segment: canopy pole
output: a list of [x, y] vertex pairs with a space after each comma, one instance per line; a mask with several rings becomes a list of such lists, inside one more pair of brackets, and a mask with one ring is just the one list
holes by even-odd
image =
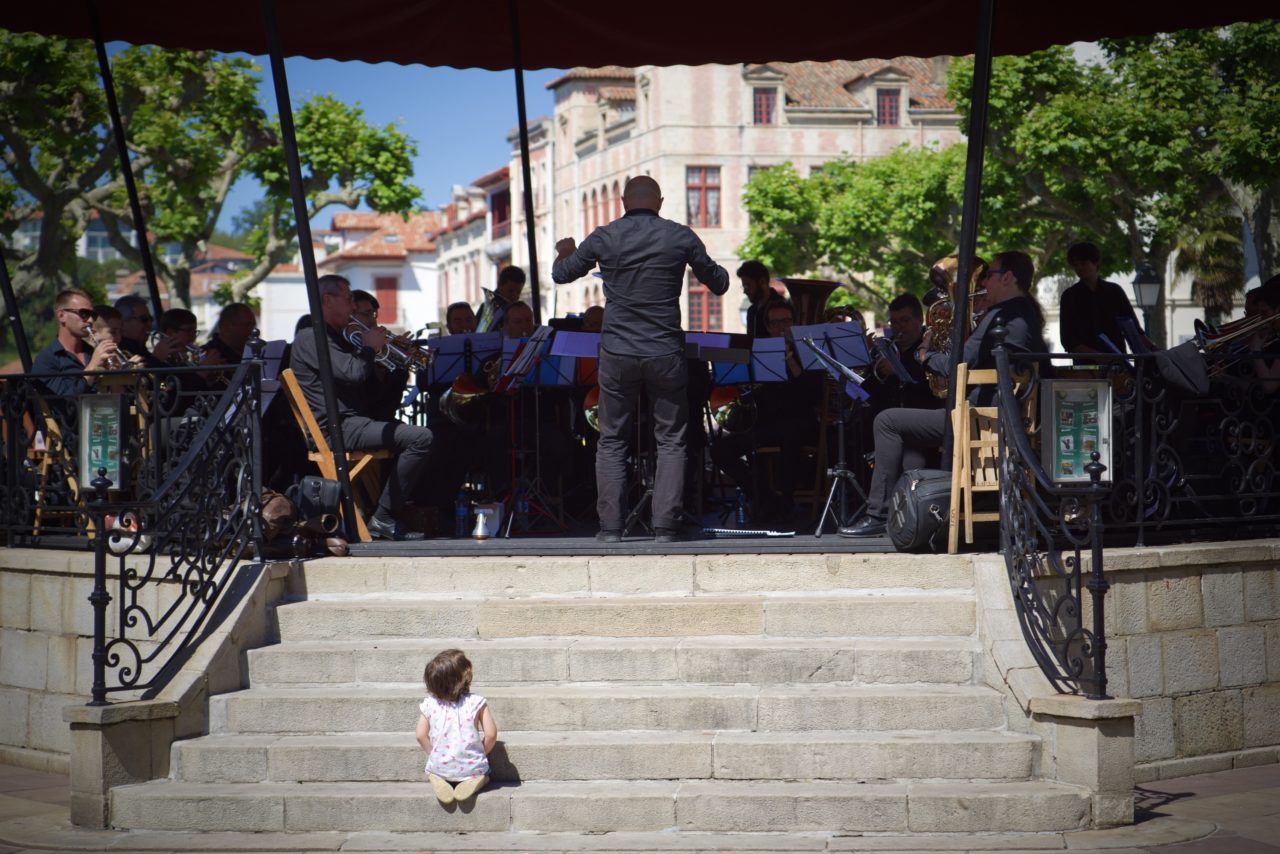
[[343, 518], [348, 541], [359, 540], [346, 453], [333, 381], [327, 326], [324, 319], [306, 200], [274, 0], [263, 0], [263, 9], [274, 90], [297, 230], [297, 235], [317, 351], [319, 373], [325, 399], [327, 437], [332, 452], [338, 480], [341, 486]]
[[121, 116], [114, 87], [113, 77], [106, 50], [95, 0], [87, 0], [97, 58], [110, 117], [113, 138], [130, 204], [136, 241], [148, 287], [157, 329], [163, 308], [150, 247], [148, 243], [146, 225], [138, 191], [132, 170]]
[[17, 301], [7, 267], [7, 262], [0, 254], [0, 290], [2, 288], [6, 314], [10, 328], [13, 332], [15, 341], [24, 373], [29, 373], [32, 368], [33, 361], [25, 331], [20, 314]]
[[542, 319], [533, 196], [532, 192], [528, 126], [523, 73], [523, 64], [518, 6], [519, 0], [510, 0], [510, 15], [514, 61], [514, 68], [519, 128], [519, 135], [522, 165], [523, 199], [529, 260], [528, 278], [530, 282], [533, 317], [536, 325], [541, 325]]
[[964, 393], [955, 384], [964, 341], [970, 331], [969, 286], [977, 240], [986, 131], [992, 68], [992, 37], [995, 0], [979, 0], [979, 18], [973, 80], [971, 88], [971, 113], [968, 131], [966, 165], [957, 276], [954, 290], [949, 379], [942, 451], [942, 469], [949, 469], [953, 463], [953, 440], [951, 417], [958, 394]]

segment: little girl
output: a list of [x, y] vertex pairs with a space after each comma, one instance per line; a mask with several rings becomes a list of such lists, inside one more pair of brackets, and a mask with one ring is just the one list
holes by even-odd
[[449, 649], [438, 654], [425, 668], [424, 679], [428, 693], [421, 704], [416, 729], [417, 742], [428, 755], [425, 770], [438, 800], [444, 804], [468, 800], [488, 782], [489, 763], [487, 757], [497, 740], [497, 727], [484, 697], [470, 693], [473, 666], [461, 650]]

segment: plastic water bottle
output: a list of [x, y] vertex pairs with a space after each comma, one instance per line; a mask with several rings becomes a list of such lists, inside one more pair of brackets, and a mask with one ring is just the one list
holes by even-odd
[[456, 497], [455, 506], [455, 537], [460, 538], [468, 537], [468, 520], [469, 512], [465, 493], [460, 491]]
[[747, 525], [747, 504], [744, 492], [738, 488], [736, 498], [736, 524], [739, 529], [745, 529]]

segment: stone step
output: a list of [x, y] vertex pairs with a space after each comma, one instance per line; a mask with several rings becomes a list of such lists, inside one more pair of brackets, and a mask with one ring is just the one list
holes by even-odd
[[[1009, 732], [851, 732], [847, 731], [779, 732], [534, 732], [504, 731], [491, 756], [491, 777], [497, 781], [738, 779], [789, 780], [1025, 779], [1030, 777], [1037, 738]], [[424, 755], [410, 732], [303, 736], [247, 735], [210, 736], [174, 743], [171, 772], [176, 781], [209, 783], [284, 782], [418, 782], [423, 778]]]
[[[546, 683], [510, 686], [477, 684], [475, 691], [487, 697], [500, 730], [563, 731], [594, 730], [724, 730], [761, 731], [860, 730], [966, 730], [1001, 729], [1005, 723], [1001, 695], [988, 687], [969, 685], [905, 685], [883, 686], [805, 685], [752, 686]], [[351, 732], [412, 732], [423, 690], [411, 684], [384, 686], [252, 689], [214, 696], [210, 701], [210, 732], [226, 734], [280, 733], [305, 734]]]
[[477, 675], [490, 682], [607, 681], [675, 682], [717, 684], [758, 684], [839, 682], [868, 684], [913, 682], [967, 684], [973, 680], [976, 645], [971, 639], [955, 637], [936, 639], [788, 638], [741, 636], [666, 638], [439, 639], [426, 649], [420, 639], [292, 642], [249, 650], [250, 685], [258, 687], [401, 682], [418, 679], [431, 653], [454, 646], [465, 650]]
[[182, 831], [310, 831], [457, 832], [532, 831], [553, 832], [571, 828], [583, 833], [678, 831], [895, 833], [1063, 831], [1087, 827], [1090, 819], [1090, 796], [1084, 789], [1045, 781], [909, 783], [682, 781], [624, 781], [500, 783], [483, 790], [471, 804], [441, 807], [426, 783], [287, 783], [199, 784], [165, 780], [113, 788], [110, 796], [111, 824], [116, 827]]
[[963, 555], [886, 554], [755, 555], [751, 554], [642, 556], [496, 557], [330, 558], [306, 561], [291, 570], [291, 590], [308, 595], [399, 593], [477, 598], [543, 597], [551, 595], [686, 594], [753, 592], [814, 592], [867, 589], [953, 589], [973, 588], [972, 563]]
[[858, 594], [831, 596], [693, 596], [484, 600], [400, 599], [312, 600], [288, 603], [275, 609], [281, 641], [387, 637], [427, 639], [598, 636], [605, 627], [611, 637], [680, 637], [722, 635], [911, 637], [970, 636], [975, 632], [975, 605], [972, 594]]

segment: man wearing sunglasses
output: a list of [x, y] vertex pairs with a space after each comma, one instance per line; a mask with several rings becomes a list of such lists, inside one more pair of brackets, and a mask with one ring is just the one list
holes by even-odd
[[32, 373], [56, 375], [43, 378], [42, 383], [51, 394], [64, 397], [73, 397], [92, 391], [97, 378], [84, 372], [102, 370], [104, 361], [115, 354], [117, 348], [114, 341], [103, 339], [95, 349], [87, 342], [96, 315], [90, 296], [81, 289], [65, 289], [55, 297], [55, 313], [58, 324], [58, 332], [54, 340], [38, 354], [33, 364]]
[[120, 343], [120, 350], [130, 356], [139, 356], [147, 368], [168, 368], [171, 359], [180, 352], [182, 344], [175, 339], [162, 337], [158, 341], [154, 352], [148, 349], [147, 342], [154, 327], [154, 318], [151, 313], [148, 301], [140, 296], [129, 294], [118, 299], [114, 306], [121, 313], [123, 337]]
[[[1013, 352], [1045, 353], [1048, 349], [1043, 338], [1044, 319], [1040, 306], [1030, 294], [1035, 275], [1032, 262], [1026, 252], [1009, 251], [996, 254], [982, 279], [987, 292], [988, 308], [975, 330], [964, 343], [961, 358], [972, 369], [990, 369], [995, 367], [993, 351], [996, 341], [991, 331], [999, 321], [1006, 329], [1004, 345]], [[885, 534], [890, 494], [903, 470], [924, 467], [930, 456], [942, 447], [947, 414], [945, 409], [930, 410], [899, 408], [882, 411], [874, 420], [875, 462], [865, 515], [854, 524], [840, 529], [839, 535], [849, 537], [871, 537]], [[916, 352], [916, 360], [928, 370], [943, 376], [949, 375], [950, 365], [949, 353], [929, 351], [929, 336], [927, 332]], [[970, 394], [970, 403], [979, 406], [990, 406], [994, 402], [995, 386], [977, 386]]]

